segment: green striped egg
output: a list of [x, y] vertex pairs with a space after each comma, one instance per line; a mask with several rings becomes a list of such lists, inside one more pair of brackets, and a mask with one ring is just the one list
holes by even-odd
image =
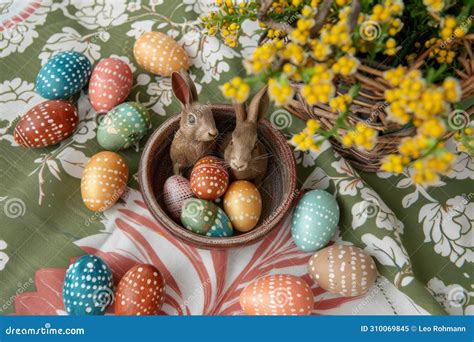
[[150, 117], [146, 108], [140, 104], [135, 102], [127, 102], [117, 106], [107, 113], [107, 114], [100, 123], [98, 128], [97, 135], [98, 142], [105, 150], [115, 151], [127, 148], [134, 144], [144, 137], [150, 126]]
[[181, 222], [185, 228], [198, 234], [213, 237], [227, 237], [232, 236], [233, 229], [230, 220], [223, 210], [210, 201], [193, 198], [183, 202], [181, 216]]

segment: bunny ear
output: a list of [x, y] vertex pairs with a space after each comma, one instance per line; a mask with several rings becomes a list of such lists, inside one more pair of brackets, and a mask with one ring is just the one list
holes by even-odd
[[182, 71], [178, 72], [173, 72], [171, 78], [172, 84], [172, 88], [173, 92], [177, 99], [181, 102], [183, 106], [187, 106], [194, 102], [198, 102], [198, 97], [196, 88], [194, 83], [186, 71]]
[[233, 104], [234, 109], [237, 123], [246, 121], [247, 115], [245, 103], [239, 103], [234, 101]]
[[248, 111], [248, 115], [247, 120], [255, 123], [262, 119], [268, 111], [269, 103], [269, 99], [267, 93], [267, 86], [265, 86], [259, 90], [253, 98], [250, 104]]

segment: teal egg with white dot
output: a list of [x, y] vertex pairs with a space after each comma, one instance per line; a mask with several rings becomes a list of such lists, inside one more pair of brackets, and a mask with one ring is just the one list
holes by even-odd
[[135, 102], [127, 102], [117, 106], [110, 111], [105, 116], [100, 122], [97, 133], [98, 142], [104, 149], [114, 151], [128, 148], [143, 138], [147, 132], [150, 126], [150, 117], [146, 108], [140, 104]]
[[36, 91], [43, 97], [47, 99], [66, 99], [80, 91], [88, 83], [92, 70], [92, 65], [86, 56], [76, 51], [65, 51], [54, 55], [40, 70], [36, 78]]
[[228, 217], [222, 209], [210, 201], [193, 198], [183, 202], [181, 214], [181, 222], [185, 228], [198, 234], [213, 237], [227, 237], [232, 236], [233, 230], [232, 225]]
[[71, 315], [103, 315], [110, 304], [112, 304], [114, 297], [114, 288], [112, 272], [108, 265], [99, 257], [92, 255], [86, 255], [79, 258], [73, 263], [69, 267], [66, 273], [63, 286], [63, 301], [66, 311]]
[[306, 252], [313, 252], [325, 247], [330, 240], [335, 234], [339, 220], [340, 214], [338, 203], [334, 197], [328, 192], [321, 190], [311, 190], [303, 195], [299, 201], [293, 213], [291, 230], [293, 239], [297, 246], [302, 250]]

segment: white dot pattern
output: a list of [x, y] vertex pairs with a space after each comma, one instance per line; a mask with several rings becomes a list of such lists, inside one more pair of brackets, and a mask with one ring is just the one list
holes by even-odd
[[128, 167], [124, 159], [116, 153], [108, 151], [103, 151], [94, 155], [87, 163], [81, 178], [81, 192], [83, 201], [88, 208], [93, 211], [103, 211], [115, 204], [122, 194], [125, 189], [128, 178]]
[[157, 315], [159, 312], [165, 300], [165, 281], [162, 275], [153, 265], [145, 264], [140, 264], [135, 266], [126, 273], [119, 283], [117, 288], [115, 304], [115, 314], [120, 315]]
[[187, 70], [189, 67], [189, 59], [183, 48], [172, 38], [160, 32], [146, 32], [136, 40], [133, 51], [135, 59], [139, 65], [149, 72], [162, 76], [170, 76], [174, 71]]
[[61, 100], [52, 100], [40, 103], [31, 109], [20, 119], [15, 128], [14, 133], [14, 138], [17, 143], [26, 147], [44, 147], [54, 145], [71, 136], [78, 126], [79, 118], [77, 111], [74, 105], [67, 101]]
[[137, 142], [144, 137], [150, 126], [150, 117], [146, 108], [137, 102], [127, 102], [117, 106], [108, 113], [101, 122], [97, 131], [97, 139], [99, 144], [105, 149], [115, 151], [128, 148], [133, 144]]
[[248, 285], [240, 294], [240, 306], [247, 315], [311, 315], [314, 305], [314, 297], [310, 287], [304, 280], [296, 276], [283, 274], [281, 275], [272, 275], [261, 278]]
[[65, 51], [57, 54], [50, 59], [41, 69], [36, 78], [36, 90], [41, 96], [47, 99], [64, 99], [80, 91], [86, 85], [89, 80], [92, 67], [90, 61], [81, 53], [73, 51]]
[[229, 181], [229, 175], [223, 163], [218, 157], [208, 156], [199, 160], [194, 166], [190, 176], [191, 184], [191, 189], [198, 198], [209, 200], [214, 200], [223, 195], [228, 187]]
[[89, 89], [88, 94], [92, 106], [97, 112], [102, 113], [107, 112], [111, 110], [126, 99], [131, 89], [133, 81], [133, 75], [131, 70], [127, 63], [115, 58], [107, 58], [100, 61], [94, 68], [89, 84]]
[[234, 228], [242, 232], [247, 232], [254, 228], [257, 224], [261, 215], [262, 203], [260, 194], [255, 185], [247, 181], [235, 181], [231, 183], [224, 196], [224, 209], [230, 220]]
[[108, 266], [101, 258], [91, 255], [86, 255], [81, 257], [71, 264], [67, 270], [63, 286], [63, 301], [67, 312], [71, 315], [102, 315], [113, 300], [113, 282], [112, 271]]
[[332, 195], [325, 191], [319, 190], [313, 190], [306, 193], [300, 200], [297, 205], [293, 214], [291, 231], [293, 239], [297, 246], [302, 250], [306, 252], [313, 252], [325, 247], [336, 232], [340, 214], [337, 202]]
[[374, 283], [377, 275], [376, 265], [371, 256], [361, 249], [355, 246], [339, 245], [332, 245], [319, 251], [311, 257], [307, 267], [310, 275], [324, 290], [347, 297], [358, 296], [367, 292]]

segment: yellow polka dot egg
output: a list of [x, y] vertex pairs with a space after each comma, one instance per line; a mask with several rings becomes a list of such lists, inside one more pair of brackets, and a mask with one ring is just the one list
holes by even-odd
[[128, 178], [128, 167], [125, 161], [121, 156], [114, 152], [106, 151], [102, 151], [92, 156], [85, 167], [81, 179], [81, 193], [83, 201], [87, 208], [96, 212], [101, 212], [114, 205], [123, 193], [125, 189]]
[[261, 215], [262, 205], [261, 195], [255, 185], [248, 181], [241, 180], [239, 181], [233, 181], [224, 196], [224, 209], [229, 217], [234, 228], [242, 232], [247, 232], [253, 229], [257, 224]]
[[184, 50], [174, 39], [167, 35], [159, 32], [146, 32], [136, 40], [133, 50], [134, 57], [139, 65], [147, 71], [154, 74], [162, 76], [170, 76], [174, 71], [187, 70], [189, 67], [189, 58]]

